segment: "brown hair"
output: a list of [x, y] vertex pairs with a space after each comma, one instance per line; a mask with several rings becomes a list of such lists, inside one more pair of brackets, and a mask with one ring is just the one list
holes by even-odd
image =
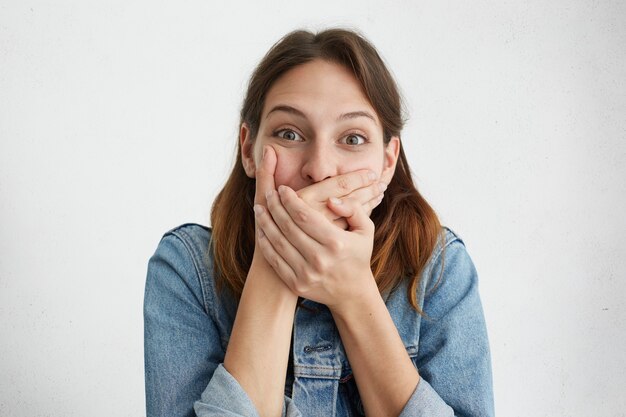
[[[375, 49], [359, 32], [334, 27], [315, 34], [300, 29], [287, 34], [270, 49], [253, 72], [240, 114], [240, 125], [246, 121], [250, 130], [250, 137], [256, 138], [266, 94], [274, 82], [289, 69], [316, 59], [322, 59], [343, 65], [352, 72], [360, 84], [382, 123], [384, 144], [388, 143], [393, 136], [399, 137], [404, 123], [400, 93], [393, 78]], [[401, 144], [394, 175], [386, 191], [382, 203], [373, 210], [371, 218], [375, 226], [373, 253], [371, 267], [381, 294], [396, 288], [402, 279], [410, 279], [407, 295], [413, 308], [421, 313], [416, 296], [420, 275], [441, 236], [440, 222], [435, 212], [417, 190], [413, 183], [409, 166]], [[254, 217], [252, 208], [254, 203], [255, 181], [246, 175], [241, 162], [241, 148], [239, 144], [234, 167], [225, 185], [214, 202], [211, 214], [215, 277], [218, 291], [227, 286], [238, 299], [241, 295], [254, 252]]]

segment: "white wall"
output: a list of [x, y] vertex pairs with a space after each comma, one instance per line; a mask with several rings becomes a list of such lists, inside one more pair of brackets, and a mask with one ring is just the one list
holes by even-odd
[[135, 416], [144, 414], [142, 300], [147, 261], [165, 230], [187, 221], [208, 224], [209, 207], [232, 162], [241, 97], [251, 71], [268, 48], [290, 29], [347, 25], [359, 28], [372, 40], [391, 67], [405, 95], [411, 116], [403, 140], [420, 190], [439, 212], [443, 222], [462, 235], [478, 270], [492, 349], [497, 413], [501, 416], [622, 416], [626, 407], [626, 310], [624, 306], [626, 259], [623, 238], [626, 228], [626, 3], [616, 1], [400, 2], [384, 4], [372, 1], [243, 4], [239, 2], [58, 1], [0, 0], [0, 416]]

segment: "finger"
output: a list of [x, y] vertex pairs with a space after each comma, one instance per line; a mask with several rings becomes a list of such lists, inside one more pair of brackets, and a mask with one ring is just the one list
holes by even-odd
[[[347, 226], [344, 219], [342, 222], [342, 217], [338, 216], [331, 210], [327, 207], [328, 200], [316, 204], [312, 204], [304, 200], [307, 203], [313, 208], [323, 214], [325, 218], [334, 223], [339, 221]], [[344, 228], [345, 230], [345, 227], [341, 227]]]
[[293, 288], [296, 277], [295, 273], [283, 258], [278, 253], [274, 248], [263, 231], [260, 226], [257, 240], [257, 244], [260, 249], [263, 256], [272, 267], [281, 280], [291, 289]]
[[[369, 213], [382, 202], [383, 192], [387, 189], [387, 184], [383, 182], [376, 182], [368, 186], [356, 190], [342, 198], [350, 198], [362, 204], [364, 210]], [[328, 208], [328, 199], [317, 210], [321, 212], [328, 219], [335, 223], [339, 220], [341, 220], [339, 227], [346, 231], [347, 228], [347, 222], [340, 216], [339, 216], [333, 211]]]
[[[263, 253], [269, 263], [273, 266], [277, 273], [281, 273], [286, 277], [293, 276], [294, 280], [296, 275], [293, 265], [302, 265], [304, 259], [295, 247], [286, 239], [269, 214], [261, 205], [256, 204], [254, 207], [258, 231], [257, 236], [257, 241], [259, 245], [264, 244], [266, 247]], [[270, 245], [271, 249], [266, 246]]]
[[[337, 232], [342, 232], [321, 213], [311, 207], [303, 200], [298, 196], [294, 190], [287, 186], [281, 185], [278, 190], [279, 195], [283, 206], [295, 224], [304, 233], [319, 244], [323, 246], [327, 244]], [[307, 259], [311, 258], [304, 255]], [[322, 251], [322, 248], [317, 249]], [[314, 255], [320, 252], [311, 254]]]
[[260, 164], [258, 164], [256, 171], [256, 184], [255, 203], [258, 204], [266, 205], [265, 196], [268, 191], [275, 189], [274, 177], [277, 160], [276, 152], [271, 146], [267, 145], [263, 147], [263, 155]]
[[371, 211], [379, 205], [382, 201], [384, 197], [384, 196], [383, 192], [366, 203], [362, 205], [363, 209], [367, 212], [371, 214]]
[[[321, 250], [320, 245], [310, 236], [301, 229], [294, 221], [290, 214], [284, 206], [278, 194], [274, 191], [270, 191], [267, 196], [267, 200], [268, 210], [275, 224], [281, 232], [281, 236], [299, 252], [300, 258], [294, 256], [286, 259], [295, 270], [299, 271], [300, 267], [295, 266], [295, 262], [303, 261], [303, 258], [309, 259], [311, 255]], [[279, 253], [283, 254], [279, 249]]]
[[[341, 202], [336, 200], [346, 201], [346, 198], [361, 204], [363, 209], [368, 214], [382, 202], [385, 193], [383, 193], [387, 186], [384, 182], [380, 182], [356, 191], [343, 198], [339, 198], [331, 197], [327, 202], [326, 206], [331, 214], [324, 214], [328, 218], [339, 218], [343, 219], [345, 217], [343, 213], [347, 211], [347, 206], [338, 206]], [[364, 195], [373, 196], [371, 199], [363, 203], [362, 200]], [[331, 199], [335, 201], [335, 209], [330, 208]], [[357, 191], [358, 192], [364, 193], [356, 197]]]
[[358, 189], [372, 184], [377, 178], [377, 174], [370, 170], [358, 170], [346, 174], [335, 176], [311, 185], [298, 191], [298, 195], [303, 199], [309, 201], [315, 201], [322, 202], [327, 200], [331, 197], [343, 197]]
[[350, 231], [373, 232], [374, 225], [361, 204], [349, 198], [342, 199], [332, 198], [329, 201], [329, 208], [339, 215], [346, 218]]
[[[344, 217], [340, 217], [332, 221], [334, 225], [343, 230], [347, 230], [348, 228], [348, 224]], [[327, 210], [332, 213], [333, 213], [333, 217], [338, 217], [334, 215], [334, 214], [331, 210]]]
[[372, 208], [372, 204], [377, 203], [380, 196], [387, 188], [387, 184], [383, 182], [375, 182], [370, 185], [356, 190], [344, 197], [333, 196], [339, 198], [350, 198], [362, 204], [366, 210]]

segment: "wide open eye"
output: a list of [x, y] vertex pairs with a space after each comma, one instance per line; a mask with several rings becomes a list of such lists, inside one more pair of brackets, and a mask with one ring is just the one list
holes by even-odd
[[367, 140], [364, 136], [359, 134], [351, 133], [343, 138], [343, 143], [345, 143], [348, 145], [360, 145], [364, 144]]
[[281, 138], [288, 141], [304, 141], [298, 133], [291, 129], [281, 129], [274, 132], [273, 135]]

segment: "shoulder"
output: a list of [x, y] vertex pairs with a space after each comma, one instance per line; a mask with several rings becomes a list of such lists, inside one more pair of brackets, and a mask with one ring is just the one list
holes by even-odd
[[460, 255], [469, 258], [465, 242], [459, 233], [451, 228], [452, 227], [442, 225], [441, 227], [438, 241], [433, 249], [425, 270], [430, 277], [435, 270], [444, 267], [445, 263]]
[[187, 246], [191, 248], [208, 248], [211, 236], [211, 227], [206, 226], [195, 223], [184, 223], [169, 230], [163, 234], [163, 238], [170, 236], [177, 238]]
[[176, 253], [183, 261], [192, 262], [197, 273], [201, 279], [206, 279], [209, 272], [212, 268], [212, 251], [210, 250], [211, 240], [211, 228], [195, 223], [185, 223], [171, 229], [164, 233], [159, 244], [159, 250], [162, 245], [166, 247], [173, 243], [180, 248]]
[[446, 237], [446, 240], [449, 242], [456, 240], [461, 241], [459, 242], [463, 243], [463, 240], [458, 232], [454, 231], [451, 227], [443, 225], [442, 226], [442, 232], [444, 232]]
[[440, 238], [434, 249], [431, 257], [431, 261], [435, 261], [442, 256], [442, 254], [447, 248], [451, 246], [458, 247], [463, 247], [465, 250], [465, 243], [463, 239], [460, 234], [448, 226], [442, 225], [440, 233]]
[[168, 230], [162, 236], [155, 252], [150, 259], [148, 270], [148, 278], [158, 279], [162, 281], [168, 281], [168, 285], [173, 285], [177, 282], [192, 291], [203, 305], [204, 309], [208, 312], [211, 307], [212, 270], [211, 231], [209, 227], [194, 223], [185, 223]]
[[178, 306], [178, 311], [190, 311], [201, 308], [214, 322], [218, 328], [223, 346], [226, 345], [236, 313], [238, 300], [229, 293], [219, 293], [216, 288], [215, 274], [213, 265], [212, 228], [195, 223], [184, 223], [169, 230], [164, 233], [153, 256], [149, 261], [146, 294], [151, 295], [150, 299], [156, 308], [162, 308], [163, 303], [169, 302]]
[[441, 309], [446, 310], [467, 297], [473, 298], [478, 297], [478, 274], [473, 261], [468, 251], [464, 240], [459, 233], [447, 226], [442, 226], [441, 240], [437, 244], [426, 272], [424, 286], [426, 299], [425, 304], [426, 309], [437, 316]]
[[160, 245], [167, 241], [177, 241], [179, 245], [183, 246], [187, 260], [191, 261], [195, 266], [199, 275], [204, 275], [206, 269], [212, 268], [212, 261], [210, 248], [212, 235], [211, 228], [206, 226], [195, 223], [185, 223], [169, 230], [163, 234]]
[[[419, 307], [425, 315], [419, 314], [409, 307], [409, 300], [407, 293], [411, 280], [403, 280], [402, 285], [398, 286], [386, 300], [386, 304], [404, 342], [409, 354], [416, 352], [416, 347], [420, 345], [420, 329], [432, 323], [430, 319], [445, 315], [445, 311], [453, 307], [460, 297], [457, 293], [462, 293], [467, 285], [464, 280], [468, 279], [469, 275], [450, 267], [454, 258], [466, 250], [462, 239], [459, 234], [450, 227], [442, 226], [439, 232], [438, 240], [421, 274], [415, 294]], [[429, 320], [422, 320], [425, 316]]]

